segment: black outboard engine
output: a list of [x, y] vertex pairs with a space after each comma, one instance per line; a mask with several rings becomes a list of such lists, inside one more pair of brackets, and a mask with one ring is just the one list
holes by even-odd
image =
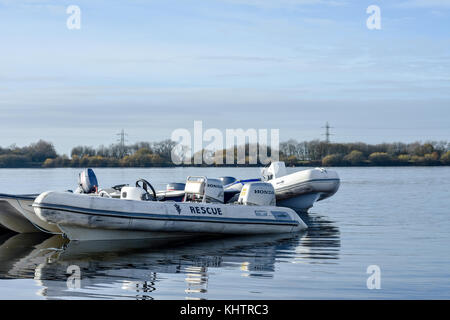
[[225, 186], [235, 182], [236, 180], [237, 182], [237, 179], [233, 177], [227, 176], [223, 177], [220, 177], [219, 179], [222, 183], [223, 186]]
[[80, 193], [86, 193], [84, 194], [94, 193], [98, 191], [98, 181], [94, 172], [92, 169], [86, 169], [80, 173], [79, 176], [78, 182], [79, 188], [78, 187]]

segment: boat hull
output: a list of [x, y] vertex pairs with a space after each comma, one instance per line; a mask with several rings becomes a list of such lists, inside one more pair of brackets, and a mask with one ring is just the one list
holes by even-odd
[[[0, 194], [0, 224], [6, 228], [12, 231], [19, 233], [27, 233], [40, 232], [18, 209], [20, 206], [17, 200], [12, 199], [7, 195]], [[31, 199], [31, 204], [33, 201]], [[34, 199], [33, 197], [30, 198]], [[26, 201], [27, 199], [23, 200]]]
[[307, 213], [309, 209], [313, 207], [314, 203], [321, 197], [320, 193], [310, 193], [308, 194], [302, 194], [302, 195], [277, 201], [277, 205], [290, 208], [299, 213]]
[[161, 232], [136, 231], [132, 230], [118, 230], [110, 229], [88, 228], [71, 225], [60, 225], [61, 229], [68, 238], [72, 240], [81, 240], [85, 241], [102, 240], [115, 240], [119, 239], [124, 240], [149, 239], [154, 240], [167, 240], [185, 238], [191, 238], [195, 236], [195, 234], [189, 233]]
[[135, 239], [186, 235], [199, 234], [235, 234], [239, 235], [252, 234], [283, 233], [295, 232], [308, 228], [299, 216], [292, 210], [288, 208], [249, 206], [206, 203], [139, 201], [92, 197], [67, 193], [47, 192], [37, 198], [33, 206], [38, 217], [47, 222], [57, 224], [71, 240]]
[[[338, 191], [340, 184], [340, 178], [336, 172], [319, 168], [314, 169], [304, 170], [266, 181], [272, 184], [275, 190], [276, 201], [278, 206], [290, 208], [298, 212], [306, 212], [313, 206], [315, 202], [326, 199], [332, 196]], [[259, 181], [259, 179], [252, 179], [248, 180], [239, 180], [227, 186], [225, 192], [230, 199], [236, 194], [240, 192], [244, 184]]]
[[287, 207], [299, 212], [306, 212], [313, 206], [315, 202], [324, 200], [334, 195], [338, 191], [340, 184], [340, 180], [337, 176], [331, 175], [328, 173], [324, 176], [318, 176], [318, 169], [314, 169], [314, 171], [299, 172], [270, 181], [274, 187], [276, 193], [277, 205]]
[[50, 233], [62, 233], [60, 229], [56, 225], [48, 223], [40, 219], [36, 215], [32, 205], [35, 199], [39, 195], [16, 195], [0, 194], [0, 223], [4, 224], [7, 228], [19, 233], [26, 233], [44, 231]]

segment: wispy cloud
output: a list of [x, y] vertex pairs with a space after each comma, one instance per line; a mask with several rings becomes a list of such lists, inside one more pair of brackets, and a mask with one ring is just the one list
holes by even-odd
[[395, 6], [399, 7], [410, 8], [434, 8], [438, 7], [443, 8], [450, 8], [450, 0], [408, 0], [410, 1], [405, 1], [397, 3]]
[[336, 0], [274, 0], [221, 0], [222, 2], [226, 2], [236, 4], [267, 8], [286, 7], [291, 7], [310, 6], [316, 5], [339, 6], [347, 5], [348, 1]]
[[204, 60], [224, 60], [235, 61], [254, 62], [281, 62], [285, 61], [285, 59], [272, 57], [268, 57], [248, 56], [201, 56], [203, 57], [199, 57], [199, 59]]
[[67, 6], [60, 2], [52, 0], [22, 0], [18, 1], [10, 0], [0, 0], [0, 6], [19, 8], [25, 10], [33, 11], [36, 12], [45, 11], [49, 12], [53, 14], [64, 14]]

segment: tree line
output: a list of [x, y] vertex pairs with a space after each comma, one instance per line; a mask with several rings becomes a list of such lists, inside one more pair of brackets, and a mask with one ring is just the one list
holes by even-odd
[[424, 143], [417, 142], [411, 143], [404, 143], [398, 142], [394, 143], [368, 144], [360, 142], [356, 143], [329, 143], [317, 140], [298, 142], [294, 139], [280, 144], [280, 156], [287, 164], [297, 166], [303, 165], [320, 164], [324, 166], [368, 166], [372, 165], [379, 166], [406, 165], [450, 165], [450, 143], [446, 141], [432, 141]]
[[[289, 166], [399, 166], [414, 165], [418, 166], [435, 165], [450, 165], [450, 143], [446, 141], [433, 141], [429, 142], [368, 144], [364, 143], [329, 143], [317, 140], [299, 142], [293, 139], [280, 143], [279, 158]], [[172, 150], [176, 145], [175, 141], [167, 140], [156, 142], [140, 142], [130, 145], [113, 144], [109, 146], [100, 146], [96, 148], [88, 146], [78, 146], [73, 148], [70, 155], [58, 155], [52, 143], [41, 140], [24, 147], [19, 147], [15, 145], [5, 148], [0, 147], [0, 168], [15, 168], [42, 167], [46, 168], [61, 167], [158, 167], [176, 166], [172, 161]], [[248, 152], [250, 145], [238, 147], [245, 148], [246, 159], [249, 160]], [[208, 165], [217, 166], [223, 166], [223, 162], [214, 162]], [[222, 155], [226, 155], [226, 149], [214, 153]], [[237, 164], [246, 166], [251, 162], [247, 160], [245, 164]], [[188, 163], [194, 164], [193, 158]], [[234, 151], [236, 160], [237, 148]], [[212, 151], [202, 150], [206, 153]]]
[[23, 147], [19, 147], [15, 145], [5, 148], [0, 147], [0, 167], [7, 168], [37, 167], [42, 167], [43, 163], [48, 159], [54, 159], [58, 157], [58, 155], [52, 143], [41, 140], [36, 143], [33, 143], [28, 146]]

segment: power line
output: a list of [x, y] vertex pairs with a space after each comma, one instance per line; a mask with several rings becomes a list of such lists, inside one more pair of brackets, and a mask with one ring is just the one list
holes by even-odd
[[329, 143], [330, 143], [330, 136], [334, 134], [329, 133], [331, 128], [334, 128], [330, 126], [328, 122], [327, 121], [325, 127], [321, 127], [327, 129], [325, 130], [325, 134], [323, 134], [326, 138], [326, 142]]
[[124, 132], [124, 129], [122, 129], [120, 133], [119, 133], [115, 135], [120, 136], [120, 139], [116, 140], [119, 142], [120, 149], [120, 153], [122, 159], [123, 158], [125, 154], [125, 142], [127, 141], [124, 137], [129, 135]]

